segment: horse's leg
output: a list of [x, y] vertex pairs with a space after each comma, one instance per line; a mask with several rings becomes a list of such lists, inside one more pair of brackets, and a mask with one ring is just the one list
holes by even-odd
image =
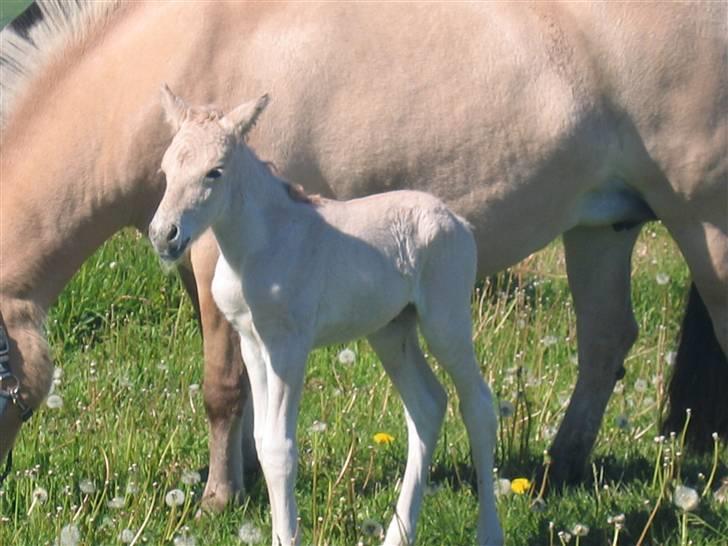
[[424, 295], [422, 305], [418, 304], [419, 321], [423, 335], [431, 352], [451, 377], [460, 401], [460, 410], [469, 438], [477, 479], [479, 507], [477, 530], [477, 544], [485, 546], [503, 545], [504, 540], [496, 509], [492, 474], [493, 470], [497, 423], [491, 391], [483, 379], [474, 352], [470, 311], [470, 286], [464, 286], [458, 291], [455, 280], [451, 279], [446, 269], [442, 275], [431, 275], [428, 293]]
[[[728, 227], [711, 224], [675, 224], [666, 222], [689, 266], [695, 285], [692, 289], [681, 336], [681, 341], [670, 387], [670, 413], [666, 422], [667, 429], [679, 431], [683, 426], [687, 407], [692, 411], [687, 436], [692, 447], [705, 449], [713, 446], [712, 433], [716, 432], [724, 438], [728, 438], [728, 398], [725, 394], [728, 387], [728, 275]], [[691, 216], [687, 212], [680, 217], [688, 220]], [[725, 218], [718, 221], [725, 223]]]
[[384, 328], [369, 336], [369, 341], [403, 400], [408, 431], [408, 454], [406, 467], [395, 515], [388, 528], [384, 544], [390, 546], [414, 543], [418, 516], [425, 486], [427, 482], [429, 466], [446, 409], [447, 395], [427, 363], [420, 349], [417, 337], [416, 316], [413, 309], [406, 309], [400, 316]]
[[[211, 295], [211, 284], [217, 259], [217, 247], [211, 234], [206, 234], [192, 249], [191, 256], [203, 335], [204, 353], [204, 370], [203, 393], [209, 428], [209, 474], [202, 500], [202, 507], [207, 510], [220, 510], [243, 492], [242, 414], [244, 401], [246, 379], [244, 375], [239, 349], [238, 336], [218, 309]], [[183, 279], [190, 276], [182, 274]]]
[[597, 435], [607, 403], [617, 381], [623, 374], [623, 361], [637, 336], [638, 328], [633, 314], [630, 289], [631, 255], [639, 228], [617, 231], [610, 227], [589, 228], [577, 226], [563, 235], [569, 284], [574, 302], [577, 324], [579, 370], [576, 385], [567, 410], [551, 449], [552, 464], [550, 476], [555, 483], [570, 482], [580, 479]]
[[[272, 517], [274, 546], [294, 546], [300, 544], [301, 538], [298, 528], [295, 488], [298, 460], [298, 450], [296, 440], [296, 426], [299, 406], [303, 388], [306, 359], [310, 348], [310, 344], [293, 336], [257, 331], [261, 353], [266, 364], [266, 378], [267, 396], [263, 429], [258, 452], [269, 495]], [[258, 387], [251, 372], [252, 387], [256, 413], [258, 409]], [[256, 415], [256, 440], [259, 436], [257, 422], [260, 418]], [[279, 329], [277, 323], [272, 328]]]

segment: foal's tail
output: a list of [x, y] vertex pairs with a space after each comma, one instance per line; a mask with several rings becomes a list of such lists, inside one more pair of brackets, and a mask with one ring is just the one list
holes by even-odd
[[704, 303], [694, 284], [692, 282], [682, 326], [677, 354], [673, 372], [669, 387], [669, 413], [663, 425], [663, 430], [680, 432], [684, 426], [687, 408], [691, 408], [691, 415], [686, 435], [686, 440], [689, 446], [698, 451], [706, 451], [713, 448], [712, 432], [717, 432], [724, 440], [728, 438], [728, 361], [718, 342], [712, 322]]

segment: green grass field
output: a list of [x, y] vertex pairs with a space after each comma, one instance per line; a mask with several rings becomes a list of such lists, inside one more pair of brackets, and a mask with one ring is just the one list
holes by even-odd
[[[266, 544], [270, 533], [267, 498], [262, 480], [250, 484], [247, 501], [220, 514], [195, 518], [203, 485], [196, 473], [207, 464], [206, 427], [200, 386], [202, 379], [201, 339], [190, 306], [174, 276], [165, 276], [146, 242], [134, 233], [123, 233], [106, 244], [78, 273], [48, 317], [48, 337], [58, 369], [52, 398], [24, 428], [15, 449], [14, 471], [0, 491], [0, 546], [156, 544], [238, 545], [253, 542], [256, 529]], [[655, 443], [688, 278], [685, 267], [663, 229], [655, 223], [645, 230], [634, 253], [634, 300], [641, 334], [626, 363], [627, 374], [612, 397], [594, 453], [591, 479], [536, 503], [530, 494], [501, 494], [498, 506], [509, 545], [634, 545], [728, 545], [728, 505], [713, 494], [728, 473], [725, 448], [720, 449], [717, 460], [683, 453], [678, 439]], [[366, 342], [347, 345], [357, 355], [353, 364], [339, 363], [340, 346], [314, 352], [310, 359], [299, 425], [300, 466], [297, 492], [306, 546], [377, 544], [375, 522], [385, 525], [391, 517], [406, 454], [406, 434], [401, 405]], [[514, 413], [501, 419], [497, 455], [498, 479], [532, 478], [544, 462], [544, 453], [563, 415], [575, 378], [575, 323], [558, 243], [484, 285], [474, 298], [477, 349], [483, 372], [503, 406]], [[451, 387], [448, 416], [433, 461], [430, 487], [420, 519], [418, 544], [430, 546], [472, 545], [477, 507], [467, 442]], [[683, 483], [702, 495], [696, 509], [686, 514], [673, 504], [673, 491]], [[26, 0], [0, 0], [0, 25], [28, 4]], [[170, 508], [164, 498], [177, 488], [183, 503]], [[372, 436], [381, 431], [394, 436], [390, 444], [376, 444]], [[578, 523], [589, 528], [587, 536], [566, 536]]]
[[[48, 317], [48, 337], [60, 372], [54, 390], [62, 407], [44, 407], [25, 427], [16, 448], [14, 472], [0, 493], [0, 545], [53, 545], [67, 525], [75, 526], [84, 545], [135, 544], [243, 544], [237, 532], [244, 523], [256, 527], [267, 542], [270, 530], [267, 499], [262, 481], [251, 484], [247, 503], [218, 515], [195, 518], [203, 485], [190, 471], [199, 471], [207, 464], [206, 430], [201, 391], [201, 343], [193, 313], [175, 277], [164, 275], [146, 240], [127, 232], [107, 243], [78, 273]], [[647, 527], [645, 545], [728, 544], [728, 504], [720, 504], [712, 495], [727, 472], [724, 460], [695, 512], [688, 513], [683, 531], [683, 513], [671, 503], [674, 486], [684, 483], [702, 494], [714, 466], [711, 457], [679, 456], [654, 441], [664, 401], [664, 387], [681, 313], [688, 273], [662, 228], [656, 224], [647, 227], [634, 253], [634, 300], [642, 335], [627, 360], [627, 374], [610, 403], [593, 459], [593, 478], [578, 487], [555, 493], [535, 505], [530, 495], [509, 494], [499, 497], [499, 509], [509, 545], [563, 544], [567, 537], [557, 535], [581, 523], [591, 529], [578, 543], [634, 545]], [[376, 538], [365, 534], [368, 519], [384, 524], [391, 516], [407, 450], [402, 406], [365, 341], [347, 345], [357, 354], [354, 364], [339, 363], [340, 346], [314, 352], [310, 360], [299, 426], [300, 464], [297, 490], [305, 544], [325, 545], [376, 544]], [[532, 478], [543, 461], [543, 454], [561, 418], [575, 378], [575, 330], [560, 246], [555, 244], [486, 284], [474, 299], [478, 353], [484, 374], [504, 405], [513, 404], [515, 415], [501, 419], [497, 462], [499, 479]], [[432, 488], [425, 501], [419, 528], [420, 545], [472, 545], [476, 508], [467, 441], [451, 391], [450, 407], [431, 471]], [[165, 505], [165, 495], [174, 488], [184, 492], [184, 504], [173, 509]], [[373, 434], [386, 431], [395, 438], [390, 445], [374, 443]], [[624, 526], [617, 530], [608, 518], [624, 514]], [[351, 462], [343, 466], [350, 449]]]

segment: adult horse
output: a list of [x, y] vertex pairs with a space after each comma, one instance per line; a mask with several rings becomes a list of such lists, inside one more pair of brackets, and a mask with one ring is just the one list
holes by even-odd
[[[594, 442], [608, 400], [637, 332], [630, 299], [630, 255], [641, 223], [655, 216], [664, 222], [685, 257], [697, 288], [695, 310], [705, 303], [704, 324], [695, 329], [711, 343], [708, 353], [723, 374], [699, 383], [697, 398], [679, 398], [693, 407], [692, 427], [698, 440], [713, 430], [728, 433], [725, 390], [728, 344], [728, 199], [728, 144], [727, 9], [725, 3], [612, 5], [571, 3], [419, 5], [354, 5], [281, 3], [59, 2], [40, 3], [0, 35], [2, 53], [1, 215], [0, 307], [11, 341], [6, 391], [18, 380], [20, 389], [0, 417], [0, 457], [8, 452], [21, 423], [17, 402], [34, 409], [47, 393], [52, 366], [40, 332], [44, 313], [81, 262], [112, 233], [129, 224], [145, 230], [165, 186], [157, 166], [171, 138], [157, 101], [161, 79], [192, 101], [229, 107], [242, 98], [270, 91], [276, 102], [276, 114], [262, 121], [251, 143], [262, 156], [273, 161], [282, 176], [301, 182], [308, 191], [344, 198], [395, 188], [416, 188], [435, 193], [473, 224], [479, 249], [479, 273], [485, 276], [511, 265], [563, 233], [570, 286], [574, 296], [579, 342], [579, 376], [568, 410], [551, 449], [554, 477], [564, 481], [579, 476]], [[218, 249], [210, 237], [191, 252], [205, 340], [205, 401], [210, 423], [211, 471], [205, 494], [207, 505], [220, 506], [241, 488], [240, 412], [242, 407], [241, 368], [231, 331], [214, 308], [208, 288]], [[690, 363], [689, 336], [678, 357]], [[674, 390], [697, 382], [674, 382]], [[678, 422], [683, 408], [672, 405]]]

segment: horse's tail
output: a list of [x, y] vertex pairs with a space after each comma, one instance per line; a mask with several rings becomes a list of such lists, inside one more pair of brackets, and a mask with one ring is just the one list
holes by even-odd
[[718, 342], [712, 322], [704, 303], [694, 284], [692, 282], [680, 335], [679, 344], [669, 388], [669, 413], [663, 425], [665, 431], [681, 432], [686, 418], [686, 409], [690, 408], [691, 415], [686, 435], [686, 441], [689, 446], [698, 451], [705, 451], [713, 448], [712, 432], [716, 432], [724, 439], [728, 439], [728, 361]]

